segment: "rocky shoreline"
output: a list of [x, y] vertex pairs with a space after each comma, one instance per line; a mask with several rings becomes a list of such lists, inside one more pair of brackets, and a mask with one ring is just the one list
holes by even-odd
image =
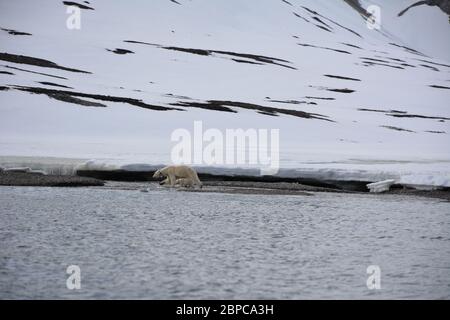
[[[261, 195], [293, 195], [310, 196], [316, 193], [327, 192], [347, 194], [370, 194], [369, 192], [355, 191], [351, 191], [342, 189], [310, 185], [290, 181], [286, 182], [241, 181], [237, 180], [229, 181], [224, 181], [219, 180], [205, 180], [203, 189], [193, 188], [176, 188], [175, 191], [182, 192], [209, 193], [244, 194]], [[145, 192], [151, 190], [163, 189], [165, 187], [160, 187], [157, 181], [113, 181], [105, 180], [89, 177], [66, 175], [46, 175], [38, 173], [0, 171], [0, 186], [30, 186], [53, 187], [99, 187], [120, 190], [133, 190]], [[415, 196], [440, 199], [450, 201], [450, 189], [446, 188], [441, 190], [431, 190], [427, 191], [396, 187], [387, 192], [381, 193], [381, 195], [396, 195]]]
[[104, 186], [104, 181], [98, 179], [92, 178], [75, 176], [63, 175], [46, 175], [38, 173], [0, 171], [0, 186], [31, 186], [54, 187], [75, 187], [98, 186]]
[[204, 183], [204, 189], [191, 189], [181, 188], [180, 191], [205, 193], [214, 192], [233, 194], [249, 194], [272, 195], [300, 195], [309, 196], [318, 193], [328, 192], [346, 194], [368, 194], [376, 196], [377, 195], [395, 195], [414, 196], [439, 199], [450, 201], [450, 189], [436, 190], [418, 190], [407, 188], [394, 188], [389, 191], [381, 193], [373, 193], [356, 191], [352, 191], [311, 186], [297, 183], [285, 182], [268, 183], [258, 182], [243, 182], [235, 181], [231, 182], [217, 181], [209, 181]]

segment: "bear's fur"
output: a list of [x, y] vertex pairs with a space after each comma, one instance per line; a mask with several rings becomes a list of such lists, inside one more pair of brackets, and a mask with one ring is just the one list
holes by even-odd
[[159, 179], [163, 177], [167, 178], [160, 182], [160, 185], [164, 185], [167, 184], [172, 187], [177, 185], [184, 186], [192, 186], [196, 185], [202, 188], [203, 185], [194, 169], [188, 166], [182, 165], [176, 165], [172, 166], [168, 166], [158, 170], [154, 173], [153, 178]]
[[176, 180], [175, 186], [179, 186], [181, 187], [188, 188], [193, 187], [193, 183], [191, 179], [183, 178], [181, 178]]

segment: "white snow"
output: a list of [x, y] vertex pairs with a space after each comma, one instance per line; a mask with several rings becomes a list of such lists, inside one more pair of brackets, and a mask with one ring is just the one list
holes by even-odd
[[[171, 133], [178, 128], [192, 129], [194, 121], [202, 119], [204, 128], [216, 128], [223, 131], [229, 128], [280, 129], [280, 176], [307, 176], [329, 179], [376, 181], [394, 179], [407, 184], [450, 186], [450, 129], [448, 120], [394, 117], [382, 112], [357, 111], [358, 109], [399, 110], [412, 115], [450, 118], [448, 106], [450, 90], [431, 88], [430, 84], [450, 87], [450, 68], [441, 65], [450, 65], [450, 30], [447, 16], [438, 9], [424, 6], [412, 10], [400, 18], [395, 15], [413, 1], [369, 1], [382, 7], [382, 32], [367, 29], [365, 20], [343, 1], [313, 0], [292, 0], [293, 7], [277, 0], [247, 1], [212, 1], [202, 0], [182, 1], [177, 5], [167, 0], [150, 1], [133, 4], [123, 1], [91, 1], [94, 10], [82, 10], [82, 30], [68, 30], [66, 8], [60, 1], [18, 1], [0, 2], [0, 27], [33, 33], [33, 36], [14, 36], [0, 30], [0, 51], [50, 60], [62, 66], [93, 72], [85, 74], [0, 61], [0, 71], [10, 71], [16, 75], [0, 74], [0, 86], [29, 86], [56, 89], [35, 82], [47, 81], [71, 87], [74, 91], [142, 99], [145, 103], [166, 106], [181, 100], [176, 95], [191, 97], [194, 101], [225, 100], [253, 103], [278, 108], [299, 110], [328, 116], [333, 122], [282, 115], [275, 117], [260, 114], [255, 111], [232, 107], [237, 114], [192, 108], [181, 111], [153, 111], [122, 103], [101, 101], [107, 108], [86, 107], [12, 89], [0, 92], [0, 156], [14, 158], [20, 164], [34, 158], [35, 170], [45, 166], [70, 174], [80, 164], [87, 168], [139, 170], [170, 163]], [[139, 44], [124, 43], [123, 40], [135, 40], [167, 46], [228, 51], [268, 56], [288, 60], [296, 70], [270, 64], [256, 65], [233, 62], [224, 55], [204, 56]], [[400, 59], [413, 67], [398, 69], [377, 65], [364, 67], [362, 57], [385, 60]], [[198, 166], [205, 172], [256, 173], [258, 168], [237, 166], [219, 167]], [[318, 23], [304, 7], [317, 11], [332, 33], [313, 25]], [[4, 67], [5, 65], [68, 78], [61, 80]], [[318, 105], [294, 105], [267, 101], [276, 100], [307, 100]], [[105, 50], [117, 48], [132, 50], [134, 54], [118, 55]], [[427, 57], [417, 55], [389, 43], [406, 46], [424, 53]], [[349, 51], [345, 54], [319, 48], [299, 46], [305, 44]], [[325, 77], [325, 74], [362, 79], [358, 82]], [[355, 93], [347, 94], [328, 91], [323, 88], [352, 89]], [[311, 100], [304, 97], [328, 97], [336, 100]], [[361, 35], [360, 37], [330, 21], [331, 20]], [[400, 66], [402, 62], [391, 60], [391, 65]], [[410, 131], [396, 131], [387, 127], [401, 128]], [[362, 49], [347, 46], [342, 43], [354, 44]], [[436, 66], [437, 71], [420, 65]], [[9, 166], [16, 164], [9, 158]]]

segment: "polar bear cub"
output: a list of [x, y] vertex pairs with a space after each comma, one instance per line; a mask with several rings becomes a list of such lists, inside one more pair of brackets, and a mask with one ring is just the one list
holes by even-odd
[[172, 187], [178, 185], [184, 187], [190, 187], [196, 185], [202, 188], [203, 185], [194, 169], [188, 166], [182, 165], [175, 165], [173, 166], [168, 166], [158, 170], [154, 173], [153, 178], [160, 178], [164, 177], [167, 178], [160, 182], [160, 185], [168, 184]]

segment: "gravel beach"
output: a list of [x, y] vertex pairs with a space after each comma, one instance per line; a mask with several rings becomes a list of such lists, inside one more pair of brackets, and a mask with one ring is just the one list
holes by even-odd
[[13, 172], [0, 172], [0, 186], [32, 186], [55, 187], [74, 187], [97, 186], [104, 186], [104, 181], [93, 178], [65, 175], [44, 175], [35, 173]]
[[[204, 186], [202, 189], [177, 187], [174, 191], [196, 193], [215, 193], [238, 194], [271, 195], [297, 195], [308, 196], [315, 192], [351, 194], [356, 193], [367, 193], [330, 188], [311, 186], [294, 182], [263, 182], [241, 181], [204, 181]], [[67, 175], [44, 175], [36, 173], [12, 172], [0, 171], [0, 186], [31, 186], [54, 187], [99, 187], [111, 189], [137, 190], [144, 191], [148, 188], [152, 189], [160, 185], [155, 181], [142, 182], [116, 181], [101, 180], [95, 178]], [[450, 202], [450, 189], [424, 191], [406, 188], [393, 188], [390, 191], [383, 194], [393, 194], [443, 199]]]

